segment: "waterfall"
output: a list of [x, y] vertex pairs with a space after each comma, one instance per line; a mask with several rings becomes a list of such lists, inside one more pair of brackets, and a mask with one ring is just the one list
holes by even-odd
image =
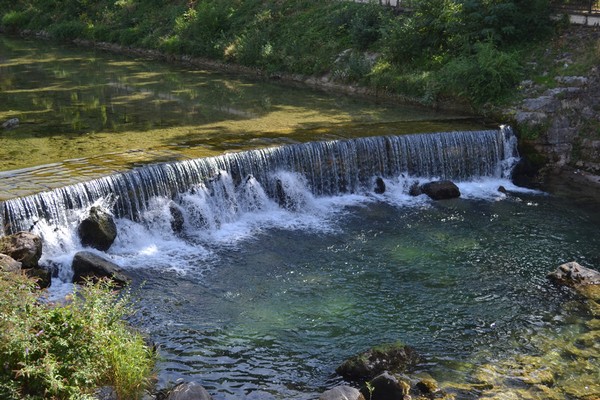
[[191, 193], [209, 197], [220, 191], [221, 207], [238, 207], [230, 201], [237, 187], [251, 187], [243, 191], [248, 202], [260, 195], [273, 199], [282, 206], [293, 207], [293, 201], [289, 201], [290, 182], [282, 177], [285, 172], [303, 179], [313, 196], [319, 196], [370, 191], [375, 177], [389, 178], [401, 176], [463, 180], [479, 177], [507, 177], [517, 159], [516, 140], [509, 126], [495, 130], [456, 132], [376, 137], [297, 144], [240, 152], [213, 157], [150, 165], [33, 195], [0, 202], [0, 235], [30, 229], [39, 219], [55, 226], [64, 226], [72, 222], [71, 210], [85, 209], [99, 201], [109, 202], [116, 216], [137, 220], [154, 198], [181, 199]]

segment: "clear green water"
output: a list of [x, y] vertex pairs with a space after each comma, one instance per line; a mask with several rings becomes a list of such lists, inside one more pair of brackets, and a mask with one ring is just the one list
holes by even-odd
[[145, 163], [214, 155], [226, 152], [294, 142], [374, 135], [426, 132], [482, 128], [482, 123], [459, 115], [439, 113], [414, 107], [380, 104], [317, 91], [287, 87], [218, 73], [76, 48], [66, 48], [49, 42], [31, 41], [0, 36], [0, 122], [17, 117], [22, 122], [18, 128], [0, 132], [0, 200], [14, 197], [97, 177]]
[[[139, 249], [134, 238], [124, 238], [114, 253], [132, 261], [129, 267], [138, 282], [145, 281], [140, 324], [161, 346], [159, 384], [166, 386], [178, 379], [198, 380], [218, 399], [268, 398], [287, 399], [314, 399], [324, 390], [342, 382], [333, 371], [345, 359], [378, 344], [400, 341], [413, 345], [427, 359], [415, 375], [431, 375], [460, 399], [492, 398], [503, 399], [587, 399], [600, 394], [600, 331], [589, 305], [570, 291], [553, 286], [545, 276], [559, 264], [572, 259], [589, 266], [600, 266], [600, 214], [595, 204], [573, 208], [568, 201], [543, 195], [521, 195], [497, 201], [470, 199], [400, 206], [377, 202], [351, 207], [329, 218], [328, 229], [266, 228], [241, 241], [226, 238], [238, 230], [229, 228], [225, 238], [188, 238], [214, 253], [207, 259], [188, 251], [170, 250], [174, 243], [159, 245], [163, 239], [136, 231], [134, 237], [145, 237]], [[554, 378], [551, 384], [534, 382], [541, 370]], [[139, 254], [155, 248], [155, 255], [139, 258]]]

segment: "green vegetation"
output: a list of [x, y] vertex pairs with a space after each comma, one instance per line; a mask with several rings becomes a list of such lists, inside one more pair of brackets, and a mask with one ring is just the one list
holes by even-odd
[[120, 399], [138, 399], [153, 373], [154, 355], [140, 335], [128, 328], [123, 318], [131, 313], [130, 294], [126, 290], [117, 294], [106, 280], [96, 284], [86, 284], [64, 305], [54, 305], [41, 302], [35, 282], [19, 274], [2, 273], [0, 277], [0, 399], [80, 399], [91, 398], [94, 389], [104, 385], [113, 385]]
[[352, 2], [295, 0], [216, 0], [163, 2], [152, 0], [64, 0], [57, 8], [55, 0], [0, 0], [1, 25], [6, 31], [27, 29], [44, 30], [60, 39], [84, 38], [219, 60], [259, 68], [269, 73], [287, 73], [313, 75], [329, 75], [335, 80], [346, 83], [357, 83], [377, 90], [400, 94], [419, 102], [433, 105], [445, 100], [460, 101], [479, 109], [487, 102], [498, 102], [505, 98], [520, 80], [522, 69], [522, 53], [532, 42], [544, 38], [553, 31], [548, 0], [418, 0], [413, 13], [396, 15], [392, 8], [379, 6], [378, 2], [362, 4]]

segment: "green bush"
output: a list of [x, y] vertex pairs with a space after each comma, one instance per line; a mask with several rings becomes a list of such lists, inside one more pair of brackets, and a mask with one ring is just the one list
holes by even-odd
[[130, 293], [126, 290], [120, 293], [113, 291], [113, 286], [106, 281], [84, 285], [65, 305], [54, 305], [40, 302], [38, 291], [33, 281], [19, 274], [0, 274], [0, 399], [77, 399], [90, 398], [95, 388], [105, 385], [113, 385], [120, 399], [139, 399], [153, 371], [154, 356], [140, 335], [129, 328], [122, 318], [131, 314]]
[[25, 28], [31, 19], [30, 13], [26, 11], [10, 11], [3, 15], [0, 24], [2, 26], [9, 31], [13, 31]]
[[89, 34], [88, 26], [84, 23], [80, 21], [75, 20], [73, 21], [68, 21], [59, 23], [54, 25], [50, 27], [49, 31], [52, 36], [60, 40], [67, 40], [79, 38], [88, 38]]
[[353, 17], [350, 22], [349, 31], [353, 46], [360, 50], [366, 50], [374, 45], [379, 39], [381, 35], [381, 28], [385, 9], [377, 4], [368, 4], [363, 7], [357, 9]]
[[498, 50], [494, 44], [490, 41], [476, 44], [474, 54], [461, 56], [451, 59], [437, 74], [442, 90], [468, 99], [472, 105], [478, 107], [488, 102], [497, 102], [502, 100], [514, 89], [521, 79], [521, 72], [520, 59], [517, 54]]

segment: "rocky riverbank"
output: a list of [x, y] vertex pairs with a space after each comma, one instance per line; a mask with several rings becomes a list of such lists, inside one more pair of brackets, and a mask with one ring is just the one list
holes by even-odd
[[[525, 162], [517, 173], [554, 192], [581, 191], [600, 200], [600, 67], [594, 64], [588, 69], [573, 66], [577, 63], [582, 63], [582, 57], [600, 57], [600, 27], [571, 27], [556, 39], [555, 48], [547, 48], [549, 59], [534, 65], [533, 70], [537, 69], [539, 76], [524, 80], [521, 84], [518, 100], [501, 111], [499, 118], [511, 122], [520, 138], [520, 147]], [[577, 46], [577, 42], [590, 44], [584, 50], [572, 47], [573, 51], [562, 51], [565, 47]], [[571, 71], [581, 73], [571, 75]]]

